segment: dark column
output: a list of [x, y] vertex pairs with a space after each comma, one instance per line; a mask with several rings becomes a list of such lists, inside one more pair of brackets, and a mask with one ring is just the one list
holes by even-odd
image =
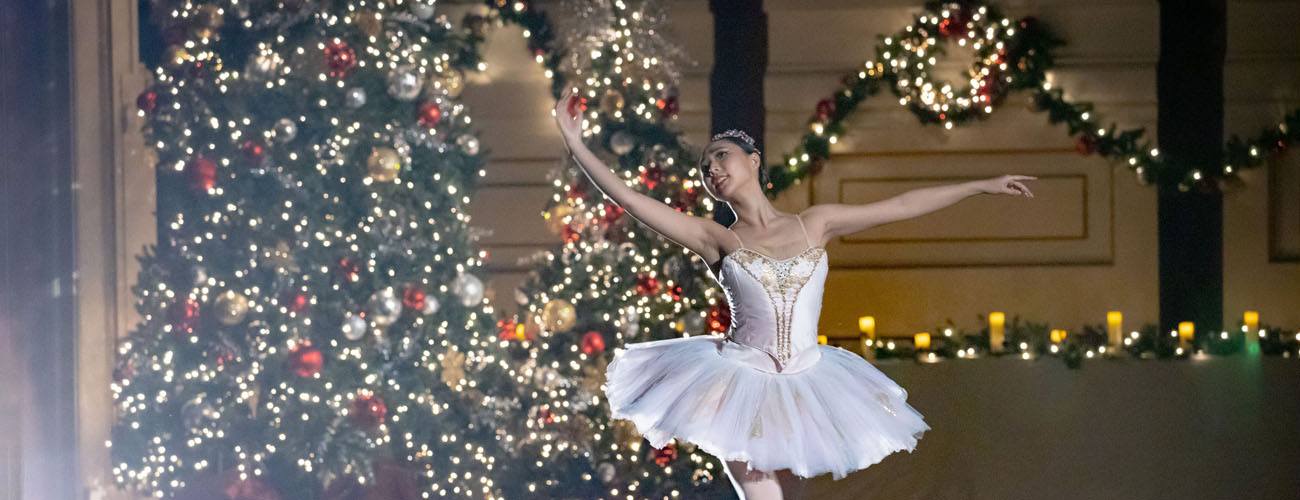
[[[1169, 163], [1196, 166], [1207, 172], [1220, 168], [1220, 154], [1223, 143], [1223, 69], [1226, 46], [1226, 0], [1160, 0], [1160, 55], [1157, 78], [1158, 102], [1158, 142], [1161, 154]], [[1197, 333], [1220, 331], [1223, 327], [1223, 269], [1222, 194], [1214, 190], [1180, 192], [1176, 186], [1177, 179], [1162, 179], [1158, 193], [1160, 305], [1160, 325], [1163, 332], [1175, 329], [1178, 321], [1195, 321]]]
[[77, 472], [75, 383], [76, 365], [73, 263], [73, 181], [70, 103], [70, 2], [66, 0], [13, 0], [0, 2], [0, 111], [0, 351], [0, 378], [3, 382], [0, 413], [0, 452], [17, 453], [0, 460], [5, 467], [20, 467], [22, 471], [0, 470], [0, 488], [16, 498], [76, 499], [80, 476]]
[[[710, 79], [711, 125], [710, 135], [734, 128], [744, 130], [754, 138], [759, 149], [764, 154], [764, 161], [769, 163], [764, 145], [765, 126], [764, 78], [766, 73], [768, 44], [767, 17], [760, 0], [710, 0], [709, 5], [714, 18], [714, 63]], [[722, 205], [714, 214], [714, 219], [727, 226], [734, 220], [734, 212]]]

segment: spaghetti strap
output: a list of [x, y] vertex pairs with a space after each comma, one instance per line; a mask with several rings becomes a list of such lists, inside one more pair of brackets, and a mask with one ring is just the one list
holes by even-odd
[[813, 247], [812, 246], [811, 241], [806, 230], [806, 228], [803, 222], [800, 214], [796, 214], [796, 217], [799, 223], [804, 234], [806, 243], [809, 248]]
[[736, 238], [740, 244], [740, 248], [744, 248], [744, 244], [743, 241], [739, 235], [733, 231], [728, 227], [727, 230], [733, 234]]

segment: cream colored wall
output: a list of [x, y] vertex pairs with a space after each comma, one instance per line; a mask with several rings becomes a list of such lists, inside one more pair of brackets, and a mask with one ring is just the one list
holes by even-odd
[[[1268, 168], [1244, 172], [1245, 187], [1224, 196], [1224, 315], [1235, 325], [1244, 309], [1260, 310], [1262, 323], [1295, 328], [1300, 322], [1300, 155], [1293, 145], [1291, 150]], [[1261, 1], [1257, 2], [1228, 2], [1228, 51], [1225, 69], [1225, 132], [1246, 137], [1257, 135], [1261, 129], [1274, 127], [1284, 114], [1300, 106], [1300, 33], [1294, 22], [1284, 21], [1300, 16], [1300, 1]]]
[[[1158, 319], [1158, 282], [1155, 190], [1139, 185], [1126, 167], [1078, 155], [1064, 125], [1050, 125], [1044, 114], [1029, 111], [1026, 94], [1013, 95], [983, 123], [949, 130], [923, 126], [884, 92], [859, 107], [824, 172], [784, 193], [777, 203], [783, 210], [798, 210], [812, 203], [873, 201], [917, 187], [1008, 173], [1036, 174], [1033, 200], [983, 196], [917, 219], [875, 228], [829, 243], [832, 271], [827, 287], [821, 328], [832, 337], [855, 335], [858, 315], [875, 315], [882, 335], [906, 335], [935, 327], [948, 318], [965, 327], [976, 328], [977, 315], [994, 309], [1067, 329], [1104, 321], [1106, 310], [1123, 310], [1127, 328]], [[558, 242], [538, 223], [540, 208], [553, 191], [544, 175], [559, 162], [563, 151], [548, 114], [551, 103], [542, 69], [527, 58], [520, 29], [508, 26], [494, 33], [487, 44], [490, 78], [464, 94], [493, 153], [486, 184], [474, 205], [475, 222], [495, 231], [482, 242], [495, 260], [489, 285], [504, 308], [513, 308], [513, 289], [525, 275], [515, 260]], [[1072, 2], [1060, 0], [1002, 5], [1008, 17], [1033, 15], [1050, 24], [1066, 41], [1048, 78], [1074, 100], [1094, 102], [1097, 114], [1124, 127], [1145, 127], [1149, 137], [1156, 137], [1156, 74], [1159, 16], [1156, 2]], [[909, 23], [917, 2], [811, 2], [768, 1], [770, 62], [766, 83], [768, 146], [774, 157], [793, 148], [815, 103], [838, 87], [841, 76], [867, 59], [878, 35], [890, 33]], [[1266, 323], [1300, 324], [1300, 210], [1285, 200], [1296, 198], [1296, 173], [1275, 179], [1270, 194], [1267, 171], [1245, 172], [1246, 189], [1225, 195], [1225, 315], [1230, 327], [1247, 307], [1261, 311]], [[1289, 2], [1229, 2], [1229, 49], [1226, 76], [1228, 131], [1251, 136], [1300, 103], [1300, 48], [1295, 30], [1275, 19], [1295, 19], [1300, 4]], [[674, 36], [700, 63], [682, 80], [680, 125], [690, 140], [703, 141], [709, 129], [708, 76], [712, 63], [712, 18], [705, 1], [668, 2]], [[938, 72], [953, 75], [968, 61], [955, 54]], [[1268, 234], [1282, 247], [1270, 262]]]

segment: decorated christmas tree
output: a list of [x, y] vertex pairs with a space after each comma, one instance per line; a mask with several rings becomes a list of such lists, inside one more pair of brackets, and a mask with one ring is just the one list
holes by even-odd
[[[512, 343], [520, 382], [518, 395], [527, 415], [512, 430], [521, 469], [513, 472], [513, 485], [540, 498], [593, 498], [734, 497], [720, 462], [688, 443], [672, 443], [654, 450], [628, 420], [611, 420], [603, 389], [605, 370], [615, 350], [626, 343], [725, 332], [728, 320], [724, 294], [709, 276], [706, 264], [635, 220], [597, 189], [570, 157], [552, 179], [557, 192], [542, 213], [547, 226], [564, 241], [559, 248], [538, 254], [529, 264], [535, 267], [515, 294], [522, 313], [500, 325], [501, 338]], [[683, 212], [707, 218], [713, 208], [695, 168], [696, 158], [674, 125], [680, 65], [690, 63], [665, 36], [665, 15], [655, 2], [585, 1], [563, 4], [566, 20], [559, 49], [550, 53], [556, 63], [557, 93], [567, 85], [578, 89], [586, 144], [631, 186]], [[529, 28], [549, 26], [526, 11], [503, 12]], [[547, 52], [536, 42], [539, 59]]]
[[511, 380], [496, 355], [495, 317], [480, 280], [485, 253], [476, 250], [465, 209], [483, 171], [481, 149], [460, 96], [466, 72], [476, 70], [484, 17], [472, 14], [456, 26], [429, 0], [374, 2], [359, 0], [156, 0], [149, 10], [167, 45], [153, 83], [137, 99], [147, 141], [157, 154], [159, 240], [142, 255], [136, 293], [140, 322], [121, 344], [112, 387], [117, 416], [110, 441], [113, 471], [119, 485], [161, 498], [206, 489], [241, 498], [345, 498], [363, 494], [385, 498], [497, 497], [498, 416], [510, 414], [491, 394], [505, 392], [490, 385]]

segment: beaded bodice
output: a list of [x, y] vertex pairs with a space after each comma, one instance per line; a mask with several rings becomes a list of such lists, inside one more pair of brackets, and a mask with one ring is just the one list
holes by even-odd
[[802, 253], [788, 258], [778, 259], [744, 247], [742, 240], [740, 248], [724, 256], [720, 264], [719, 282], [726, 293], [731, 313], [731, 319], [727, 339], [747, 347], [757, 349], [769, 355], [779, 371], [797, 354], [817, 345], [817, 329], [825, 280], [828, 271], [827, 254], [823, 247], [809, 245]]

